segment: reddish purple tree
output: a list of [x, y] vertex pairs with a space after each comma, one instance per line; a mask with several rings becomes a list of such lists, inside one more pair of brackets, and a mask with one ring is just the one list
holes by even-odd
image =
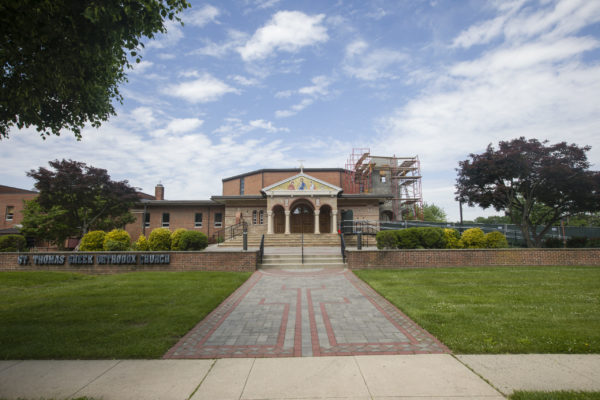
[[590, 166], [585, 153], [590, 150], [590, 146], [581, 147], [563, 142], [550, 145], [547, 141], [541, 142], [536, 139], [526, 139], [522, 137], [509, 141], [501, 141], [496, 149], [490, 144], [483, 154], [470, 154], [469, 159], [459, 162], [456, 199], [467, 203], [471, 206], [477, 205], [483, 208], [493, 207], [498, 211], [504, 211], [511, 221], [520, 227], [528, 247], [540, 247], [542, 239], [549, 229], [562, 218], [584, 212], [600, 211], [600, 172], [588, 170]]

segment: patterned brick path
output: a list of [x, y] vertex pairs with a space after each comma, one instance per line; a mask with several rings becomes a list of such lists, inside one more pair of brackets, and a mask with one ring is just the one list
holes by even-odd
[[449, 353], [448, 349], [435, 338], [411, 320], [348, 270], [315, 270], [311, 271], [274, 270], [256, 272], [243, 285], [186, 335], [165, 354], [164, 358], [187, 358], [191, 359], [247, 357], [293, 357], [383, 354], [408, 354]]

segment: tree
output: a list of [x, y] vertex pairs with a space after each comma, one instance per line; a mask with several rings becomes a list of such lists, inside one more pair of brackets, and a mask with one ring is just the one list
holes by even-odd
[[0, 94], [0, 138], [7, 138], [9, 129], [13, 126], [20, 128], [34, 126], [42, 137], [52, 134], [59, 135], [62, 128], [69, 129], [80, 139], [82, 129], [87, 122], [96, 127], [116, 113], [111, 100], [123, 101], [117, 86], [126, 80], [125, 68], [132, 68], [129, 57], [140, 63], [139, 51], [142, 46], [141, 37], [153, 38], [156, 33], [166, 32], [165, 19], [180, 21], [176, 14], [189, 6], [186, 0], [124, 0], [120, 1], [62, 0], [43, 1], [35, 0], [2, 1], [0, 5], [0, 61], [1, 69]]
[[475, 218], [474, 222], [480, 224], [507, 224], [511, 223], [511, 218], [507, 216], [503, 216], [495, 215], [493, 216], [483, 217], [479, 217]]
[[425, 202], [423, 208], [423, 220], [430, 222], [444, 222], [447, 220], [447, 216], [444, 210], [440, 207], [439, 207], [434, 204], [429, 204]]
[[[467, 202], [470, 206], [478, 205], [484, 208], [493, 207], [498, 211], [503, 211], [510, 217], [512, 222], [519, 226], [529, 247], [540, 247], [544, 235], [559, 219], [585, 212], [591, 212], [600, 210], [600, 172], [589, 170], [586, 152], [590, 150], [589, 146], [582, 147], [564, 142], [551, 145], [537, 140], [522, 137], [511, 141], [501, 141], [497, 150], [490, 144], [483, 154], [470, 154], [470, 159], [459, 162], [457, 185], [457, 200]], [[542, 227], [538, 232], [537, 226]]]
[[23, 232], [37, 238], [50, 241], [61, 247], [67, 237], [81, 237], [90, 230], [109, 230], [123, 226], [136, 220], [129, 211], [137, 199], [137, 194], [134, 188], [130, 187], [127, 181], [112, 181], [106, 170], [92, 167], [80, 162], [69, 160], [55, 161], [48, 162], [53, 170], [41, 167], [37, 170], [31, 170], [26, 174], [36, 180], [35, 186], [39, 191], [38, 197], [26, 204]]

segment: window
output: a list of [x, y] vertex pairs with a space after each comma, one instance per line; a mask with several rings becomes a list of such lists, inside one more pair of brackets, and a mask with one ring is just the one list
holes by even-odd
[[257, 224], [257, 211], [255, 210], [253, 210], [252, 215], [252, 224]]
[[170, 217], [169, 213], [163, 213], [162, 218], [162, 227], [169, 227], [170, 223]]
[[214, 220], [214, 226], [217, 227], [222, 227], [222, 213], [215, 213]]
[[145, 213], [145, 219], [144, 226], [146, 227], [150, 227], [150, 213], [146, 212], [148, 213]]
[[240, 178], [240, 195], [244, 195], [245, 185], [245, 180], [242, 176], [242, 178]]
[[202, 213], [195, 213], [195, 227], [202, 227]]
[[387, 179], [386, 175], [384, 174], [385, 175], [381, 175], [380, 178], [380, 182], [382, 183], [386, 183]]
[[259, 224], [264, 224], [264, 212], [265, 211], [261, 210], [259, 212]]
[[12, 221], [14, 216], [14, 206], [6, 206], [6, 220], [8, 221]]

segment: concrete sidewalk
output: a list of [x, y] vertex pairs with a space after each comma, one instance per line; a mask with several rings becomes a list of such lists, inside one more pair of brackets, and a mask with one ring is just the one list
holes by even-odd
[[427, 399], [504, 399], [503, 395], [485, 380], [507, 395], [514, 390], [577, 390], [600, 391], [600, 355], [467, 355], [432, 354], [416, 355], [280, 358], [199, 360], [113, 360], [91, 361], [0, 361], [0, 398], [7, 399], [65, 399], [82, 396], [107, 400], [145, 399], [176, 400], [191, 399], [230, 400], [237, 399]]

